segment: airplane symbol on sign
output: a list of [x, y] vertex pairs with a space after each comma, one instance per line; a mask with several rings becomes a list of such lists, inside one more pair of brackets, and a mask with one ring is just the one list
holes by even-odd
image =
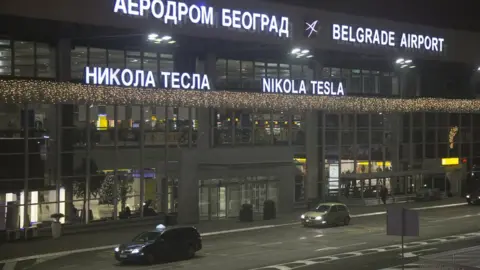
[[308, 37], [309, 38], [310, 38], [312, 34], [317, 33], [318, 33], [318, 32], [316, 28], [317, 28], [318, 20], [313, 21], [315, 22], [310, 23], [306, 22], [307, 28], [304, 30], [308, 32], [309, 30]]

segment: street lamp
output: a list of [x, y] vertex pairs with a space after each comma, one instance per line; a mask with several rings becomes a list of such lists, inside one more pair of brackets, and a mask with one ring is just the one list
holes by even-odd
[[294, 58], [311, 58], [315, 57], [311, 54], [310, 55], [310, 50], [302, 48], [296, 47], [297, 48], [293, 48], [290, 53], [292, 55], [296, 57]]

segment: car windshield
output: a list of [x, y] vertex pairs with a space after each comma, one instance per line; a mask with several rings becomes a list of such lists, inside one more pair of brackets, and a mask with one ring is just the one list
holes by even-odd
[[319, 212], [327, 212], [330, 208], [330, 206], [328, 205], [319, 205], [318, 207], [317, 205], [316, 211]]
[[133, 242], [139, 242], [143, 243], [146, 242], [153, 241], [162, 233], [158, 232], [144, 232], [140, 234], [133, 239]]

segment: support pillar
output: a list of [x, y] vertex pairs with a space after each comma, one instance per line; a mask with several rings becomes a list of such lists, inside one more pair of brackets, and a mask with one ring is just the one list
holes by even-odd
[[320, 162], [318, 152], [322, 145], [319, 149], [319, 137], [318, 116], [319, 114], [316, 110], [311, 112], [306, 112], [305, 122], [306, 132], [306, 138], [305, 142], [306, 152], [306, 186], [305, 184], [307, 202], [315, 201], [318, 200], [320, 194], [318, 194], [318, 183], [320, 178], [319, 171], [323, 165], [323, 162]]

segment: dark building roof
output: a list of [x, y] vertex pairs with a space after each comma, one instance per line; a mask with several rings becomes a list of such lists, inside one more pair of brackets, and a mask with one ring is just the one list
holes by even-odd
[[477, 14], [478, 10], [478, 0], [461, 0], [457, 1], [447, 0], [380, 0], [266, 0], [264, 1], [307, 7], [311, 7], [328, 11], [344, 13], [352, 15], [381, 18], [401, 22], [407, 22], [442, 28], [449, 28], [467, 30], [480, 32], [480, 21]]

